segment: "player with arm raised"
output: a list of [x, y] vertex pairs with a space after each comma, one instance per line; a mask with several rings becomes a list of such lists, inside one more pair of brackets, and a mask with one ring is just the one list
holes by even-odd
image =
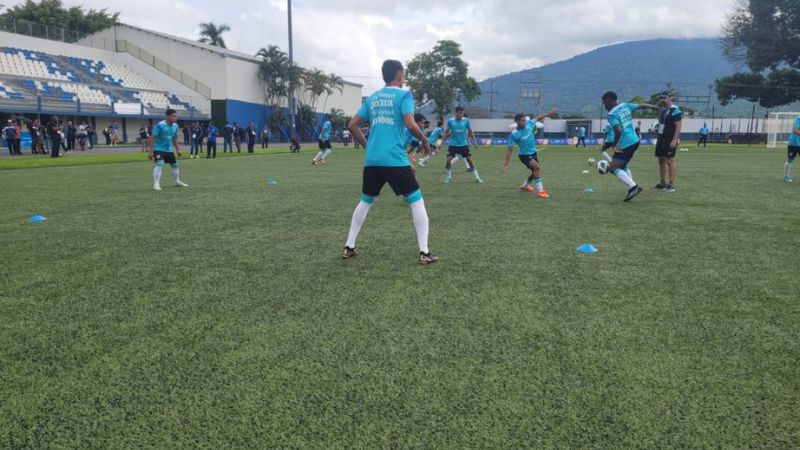
[[608, 122], [613, 128], [615, 136], [611, 148], [614, 153], [610, 166], [610, 171], [628, 187], [628, 192], [624, 201], [630, 201], [644, 190], [635, 182], [631, 173], [625, 170], [633, 157], [640, 144], [640, 140], [636, 132], [632, 116], [633, 112], [641, 108], [659, 110], [657, 106], [645, 104], [618, 103], [618, 96], [614, 91], [608, 91], [602, 97], [602, 102], [608, 113]]
[[[353, 214], [348, 238], [341, 255], [344, 260], [356, 256], [356, 241], [370, 208], [379, 195], [384, 185], [388, 183], [396, 195], [402, 195], [411, 208], [413, 222], [416, 230], [419, 249], [418, 264], [427, 265], [437, 262], [438, 258], [430, 253], [428, 246], [429, 220], [420, 188], [408, 158], [404, 136], [406, 129], [421, 142], [425, 151], [430, 152], [428, 141], [414, 120], [414, 100], [411, 92], [402, 88], [405, 81], [403, 64], [394, 60], [388, 60], [383, 63], [382, 73], [386, 86], [368, 97], [351, 121], [348, 126], [355, 140], [365, 147], [365, 166], [363, 172], [361, 198]], [[363, 119], [370, 123], [369, 141], [366, 141], [359, 126]]]
[[541, 177], [541, 170], [538, 158], [536, 144], [536, 135], [537, 127], [541, 120], [557, 113], [557, 109], [554, 108], [546, 114], [529, 119], [531, 118], [522, 114], [517, 114], [515, 118], [516, 128], [509, 137], [505, 161], [501, 174], [505, 173], [508, 169], [511, 155], [516, 144], [519, 148], [519, 158], [522, 164], [532, 172], [520, 189], [525, 192], [532, 192], [536, 186], [537, 196], [541, 198], [549, 198], [549, 194], [544, 189]]

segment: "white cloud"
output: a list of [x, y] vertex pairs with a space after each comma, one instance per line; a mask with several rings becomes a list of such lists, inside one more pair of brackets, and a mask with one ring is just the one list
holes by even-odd
[[[494, 0], [449, 0], [432, 4], [427, 0], [386, 1], [339, 0], [335, 2], [318, 0], [296, 0], [292, 3], [296, 61], [307, 67], [317, 67], [326, 72], [336, 72], [372, 90], [381, 84], [379, 66], [384, 59], [391, 58], [406, 61], [434, 46], [437, 40], [452, 39], [460, 43], [473, 74], [478, 80], [568, 58], [601, 46], [632, 40], [655, 38], [687, 38], [716, 36], [734, 0], [671, 0], [661, 4], [639, 0], [561, 0], [557, 2], [534, 2], [529, 0], [511, 3]], [[136, 2], [115, 2], [110, 6], [108, 0], [65, 0], [65, 4], [120, 11], [123, 22], [188, 38], [197, 38], [198, 22], [205, 21], [228, 24], [233, 30], [224, 36], [230, 48], [246, 53], [254, 53], [260, 48], [273, 43], [287, 49], [286, 0], [228, 0], [222, 3], [206, 0], [165, 4], [158, 0], [140, 0]], [[175, 14], [165, 14], [165, 8], [175, 10]]]

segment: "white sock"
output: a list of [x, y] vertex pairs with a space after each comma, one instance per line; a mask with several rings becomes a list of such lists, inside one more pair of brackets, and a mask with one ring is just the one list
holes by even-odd
[[153, 178], [154, 184], [159, 184], [162, 172], [162, 166], [156, 165], [153, 172]]
[[542, 180], [541, 182], [541, 178], [537, 178], [535, 181], [535, 186], [537, 190], [537, 191], [541, 192], [544, 190]]
[[326, 158], [332, 151], [331, 149], [327, 149], [323, 152], [322, 156], [322, 159]]
[[171, 170], [172, 177], [173, 183], [177, 183], [179, 180], [179, 168], [177, 167], [172, 167]]
[[626, 171], [621, 169], [617, 169], [614, 174], [624, 183], [630, 188], [634, 188], [637, 184], [633, 179]]
[[362, 201], [356, 207], [352, 217], [351, 225], [346, 245], [349, 249], [354, 249], [356, 244], [356, 240], [364, 223], [370, 208], [372, 204]]
[[428, 243], [429, 225], [429, 219], [425, 207], [424, 200], [420, 200], [410, 205], [414, 224], [416, 229], [420, 252], [427, 254], [429, 253]]
[[475, 168], [473, 172], [474, 175], [476, 179], [480, 179], [480, 177], [477, 169]]
[[452, 170], [448, 168], [447, 170], [446, 168], [446, 176], [447, 178], [451, 178], [452, 172]]
[[603, 151], [602, 154], [603, 158], [610, 162], [612, 161], [612, 158], [607, 151]]
[[787, 160], [784, 167], [784, 176], [789, 178], [792, 165], [793, 162], [791, 162]]
[[313, 158], [316, 161], [318, 161], [322, 159], [324, 153], [325, 152], [321, 151]]
[[471, 168], [470, 167], [469, 161], [466, 159], [464, 159], [465, 164], [467, 169]]

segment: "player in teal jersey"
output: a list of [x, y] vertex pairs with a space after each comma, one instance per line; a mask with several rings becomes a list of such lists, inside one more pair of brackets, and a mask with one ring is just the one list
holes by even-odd
[[437, 153], [438, 143], [440, 139], [444, 136], [444, 129], [443, 131], [444, 122], [440, 120], [437, 124], [436, 128], [432, 131], [428, 137], [428, 141], [431, 148], [431, 151], [421, 158], [419, 162], [419, 166], [424, 167], [426, 166], [431, 157]]
[[608, 91], [602, 97], [602, 102], [608, 113], [608, 121], [614, 132], [614, 140], [611, 147], [614, 152], [609, 170], [629, 188], [628, 192], [624, 201], [630, 201], [644, 190], [634, 181], [631, 173], [625, 170], [639, 147], [640, 143], [632, 117], [633, 112], [640, 108], [659, 110], [657, 106], [646, 104], [641, 105], [625, 103], [619, 104], [616, 92]]
[[[410, 130], [406, 129], [405, 132], [404, 137], [406, 144], [408, 155], [413, 169], [413, 164], [416, 164], [416, 153], [423, 147], [420, 140], [413, 136]], [[423, 135], [425, 134], [424, 127], [425, 122], [427, 121], [424, 115], [420, 113], [414, 113], [414, 120], [418, 127], [423, 131]]]
[[547, 117], [550, 117], [558, 112], [555, 108], [545, 114], [531, 119], [523, 114], [516, 114], [515, 121], [517, 126], [512, 132], [508, 140], [506, 157], [501, 174], [505, 173], [508, 169], [512, 152], [515, 145], [519, 146], [519, 160], [532, 172], [520, 189], [525, 192], [532, 192], [536, 186], [537, 196], [541, 198], [549, 198], [549, 194], [544, 190], [543, 183], [541, 179], [541, 170], [536, 147], [536, 139], [537, 123]]
[[800, 153], [800, 115], [794, 120], [788, 144], [788, 155], [784, 170], [784, 181], [787, 182], [794, 182], [793, 181], [790, 175], [791, 168], [794, 160]]
[[325, 164], [324, 159], [332, 152], [331, 135], [333, 130], [332, 117], [329, 116], [323, 124], [319, 136], [319, 153], [313, 158], [312, 163], [314, 165], [318, 165]]
[[180, 157], [181, 153], [178, 146], [177, 137], [179, 131], [178, 120], [178, 115], [176, 111], [172, 109], [167, 109], [165, 120], [160, 122], [154, 127], [148, 143], [148, 158], [156, 163], [153, 173], [154, 191], [161, 191], [160, 182], [163, 167], [165, 163], [170, 165], [174, 184], [178, 187], [189, 187], [180, 180], [178, 164], [175, 155]]
[[466, 160], [468, 167], [468, 171], [473, 173], [477, 183], [484, 183], [480, 177], [471, 155], [470, 149], [469, 138], [473, 141], [472, 147], [477, 149], [477, 139], [471, 127], [470, 119], [466, 118], [464, 108], [460, 106], [456, 108], [456, 113], [455, 117], [448, 120], [446, 133], [443, 139], [445, 141], [450, 140], [446, 165], [446, 174], [445, 183], [450, 183], [452, 179], [452, 163], [456, 156], [460, 156]]
[[[418, 264], [425, 265], [434, 263], [439, 259], [430, 253], [428, 246], [429, 221], [422, 194], [406, 152], [407, 142], [404, 136], [406, 129], [421, 142], [426, 152], [431, 151], [428, 142], [415, 121], [414, 114], [414, 100], [411, 92], [402, 88], [405, 82], [404, 67], [399, 61], [388, 60], [383, 63], [382, 73], [386, 86], [368, 97], [351, 121], [348, 127], [356, 140], [366, 149], [361, 198], [353, 214], [347, 241], [341, 255], [344, 260], [356, 256], [356, 241], [371, 206], [379, 195], [384, 185], [388, 183], [396, 195], [402, 195], [411, 208], [413, 222], [416, 230], [419, 248]], [[369, 141], [367, 143], [359, 126], [363, 119], [370, 123]]]

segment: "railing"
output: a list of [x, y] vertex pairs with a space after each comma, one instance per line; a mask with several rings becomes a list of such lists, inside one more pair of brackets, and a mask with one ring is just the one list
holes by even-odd
[[[0, 17], [0, 31], [1, 31], [55, 41], [77, 44], [79, 41], [92, 36], [88, 34], [55, 26], [47, 25], [13, 17]], [[114, 45], [114, 41], [103, 38], [97, 38], [98, 43], [92, 38], [92, 46], [101, 49], [107, 49], [109, 44], [113, 50]]]

